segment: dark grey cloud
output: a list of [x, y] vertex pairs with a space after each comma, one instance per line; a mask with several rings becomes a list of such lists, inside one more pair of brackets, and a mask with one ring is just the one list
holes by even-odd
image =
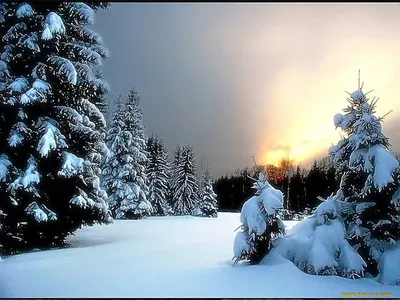
[[[177, 145], [190, 142], [195, 148], [198, 157], [206, 156], [215, 175], [252, 165], [252, 156], [260, 157], [271, 150], [277, 152], [264, 156], [276, 160], [279, 155], [275, 145], [292, 145], [294, 154], [306, 164], [316, 156], [326, 154], [332, 138], [338, 136], [332, 124], [333, 114], [346, 105], [343, 90], [353, 83], [356, 70], [363, 67], [377, 89], [395, 92], [399, 85], [394, 80], [394, 70], [400, 69], [385, 60], [396, 56], [400, 48], [395, 42], [400, 39], [400, 10], [397, 5], [337, 4], [302, 4], [228, 3], [113, 3], [109, 10], [100, 12], [96, 20], [95, 28], [102, 36], [112, 56], [104, 63], [104, 74], [112, 89], [111, 98], [120, 93], [126, 94], [133, 85], [140, 91], [146, 129], [149, 134], [154, 133], [162, 137], [171, 153]], [[391, 118], [387, 132], [397, 147], [400, 143], [397, 131], [398, 118]], [[325, 145], [321, 145], [323, 137]]]
[[[177, 144], [192, 143], [198, 155], [207, 157], [214, 172], [219, 173], [245, 166], [252, 160], [247, 149], [255, 147], [256, 139], [254, 138], [257, 121], [257, 107], [241, 98], [243, 94], [237, 93], [243, 89], [238, 83], [249, 84], [249, 80], [243, 80], [240, 76], [246, 76], [247, 61], [236, 54], [237, 49], [225, 49], [225, 39], [235, 39], [235, 33], [231, 32], [232, 37], [226, 37], [226, 26], [232, 25], [234, 29], [254, 12], [254, 7], [242, 9], [233, 4], [204, 6], [200, 4], [164, 4], [114, 3], [109, 10], [100, 12], [96, 20], [95, 28], [102, 36], [111, 53], [110, 58], [104, 63], [104, 74], [112, 89], [111, 97], [121, 92], [125, 94], [133, 86], [137, 87], [141, 96], [145, 124], [148, 132], [157, 134], [163, 138], [171, 152]], [[221, 21], [227, 13], [230, 18]], [[236, 28], [242, 32], [246, 28]]]

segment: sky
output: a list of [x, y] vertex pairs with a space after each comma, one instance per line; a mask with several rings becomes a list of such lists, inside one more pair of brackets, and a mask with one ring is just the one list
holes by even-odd
[[332, 3], [317, 4], [255, 3], [114, 3], [108, 10], [99, 12], [94, 29], [101, 34], [111, 56], [104, 63], [103, 73], [111, 88], [110, 98], [120, 93], [127, 94], [130, 88], [136, 87], [140, 94], [144, 122], [148, 134], [154, 133], [162, 138], [171, 154], [178, 145], [189, 143], [194, 146], [198, 159], [205, 157], [209, 162], [212, 173], [216, 176], [252, 165], [254, 155], [258, 164], [277, 163], [285, 154], [285, 147], [290, 146], [290, 158], [303, 167], [309, 167], [315, 158], [327, 156], [329, 147], [340, 139], [340, 131], [333, 125], [333, 117], [347, 106], [346, 93], [357, 90], [359, 69], [365, 92], [374, 89], [370, 96], [380, 97], [376, 113], [381, 116], [393, 110], [385, 119], [384, 132], [389, 138], [394, 151], [400, 150], [400, 16], [400, 4]]

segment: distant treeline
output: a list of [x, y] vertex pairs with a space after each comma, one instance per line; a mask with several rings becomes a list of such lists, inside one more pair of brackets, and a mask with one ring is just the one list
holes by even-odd
[[279, 166], [268, 165], [266, 166], [259, 166], [236, 171], [235, 174], [225, 175], [216, 179], [214, 183], [214, 191], [218, 195], [220, 211], [240, 211], [244, 202], [254, 195], [255, 191], [252, 187], [254, 182], [250, 177], [255, 178], [260, 170], [267, 174], [269, 182], [276, 188], [280, 190], [284, 193], [285, 208], [291, 211], [298, 212], [302, 212], [307, 208], [312, 208], [318, 205], [320, 201], [316, 198], [320, 196], [324, 198], [338, 189], [339, 183], [336, 177], [336, 168], [330, 157], [315, 160], [310, 170], [302, 169], [298, 166], [296, 167], [283, 163]]
[[[254, 195], [256, 190], [252, 188], [254, 182], [250, 177], [255, 178], [260, 171], [267, 174], [269, 182], [276, 188], [280, 190], [284, 193], [285, 208], [293, 212], [303, 212], [315, 208], [320, 202], [317, 197], [319, 196], [325, 198], [338, 190], [340, 182], [338, 176], [338, 171], [331, 157], [325, 157], [321, 159], [315, 160], [309, 170], [295, 166], [289, 161], [282, 160], [279, 166], [270, 165], [262, 166], [256, 166], [237, 171], [232, 174], [227, 174], [216, 179], [214, 183], [214, 190], [218, 197], [220, 211], [235, 212], [240, 211], [244, 202]], [[400, 161], [400, 153], [393, 152], [394, 156]]]

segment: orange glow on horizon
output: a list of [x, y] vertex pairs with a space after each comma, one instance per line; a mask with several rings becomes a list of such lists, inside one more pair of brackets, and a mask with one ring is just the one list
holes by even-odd
[[[302, 68], [289, 67], [279, 73], [271, 89], [265, 97], [271, 101], [265, 101], [264, 110], [268, 112], [274, 126], [260, 146], [259, 155], [263, 164], [271, 164], [278, 165], [280, 160], [285, 156], [284, 150], [279, 149], [279, 145], [287, 145], [291, 147], [290, 159], [296, 164], [309, 163], [316, 158], [328, 155], [328, 148], [340, 139], [340, 130], [334, 128], [333, 119], [335, 114], [342, 113], [347, 104], [345, 91], [352, 92], [357, 89], [358, 70], [361, 66], [361, 79], [364, 83], [364, 93], [374, 89], [369, 97], [380, 97], [377, 107], [377, 115], [381, 116], [391, 110], [400, 111], [400, 103], [396, 95], [400, 93], [398, 82], [400, 66], [396, 61], [397, 54], [400, 49], [400, 42], [394, 41], [382, 41], [378, 44], [372, 44], [366, 40], [347, 41], [327, 52], [324, 59], [313, 73]], [[383, 126], [394, 120], [395, 113], [387, 117]], [[265, 146], [272, 141], [276, 141], [270, 150]]]

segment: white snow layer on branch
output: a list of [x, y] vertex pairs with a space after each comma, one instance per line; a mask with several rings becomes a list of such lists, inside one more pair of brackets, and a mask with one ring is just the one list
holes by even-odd
[[47, 16], [45, 20], [44, 27], [42, 35], [42, 39], [45, 40], [49, 40], [53, 38], [54, 34], [64, 34], [66, 30], [64, 23], [61, 17], [57, 14], [53, 12], [50, 12]]
[[58, 69], [57, 75], [64, 75], [64, 78], [59, 78], [63, 81], [68, 82], [74, 85], [77, 83], [77, 72], [72, 62], [65, 58], [57, 56], [52, 56], [48, 59], [49, 63], [54, 64]]
[[366, 97], [362, 91], [358, 90], [356, 91], [355, 91], [350, 95], [351, 99], [352, 99], [356, 102], [361, 103], [365, 101], [366, 101]]
[[93, 25], [94, 23], [95, 17], [95, 13], [91, 7], [90, 7], [86, 4], [82, 2], [69, 2], [65, 4], [69, 11], [70, 11], [71, 15], [75, 16], [77, 19], [87, 25]]
[[90, 119], [96, 119], [96, 121], [100, 123], [100, 126], [105, 128], [106, 126], [106, 122], [105, 118], [103, 114], [98, 108], [98, 107], [86, 99], [82, 99], [82, 105], [83, 109], [87, 115]]
[[41, 181], [40, 180], [40, 175], [38, 171], [37, 170], [37, 164], [33, 156], [31, 156], [28, 161], [27, 169], [22, 173], [19, 176], [15, 181], [10, 184], [10, 189], [15, 190], [21, 189], [22, 188], [30, 192], [35, 192], [36, 190], [37, 189], [33, 186]]
[[42, 210], [36, 202], [32, 202], [25, 210], [26, 213], [33, 216], [37, 222], [41, 223], [42, 222], [46, 222], [48, 221], [48, 217], [46, 213]]
[[350, 156], [349, 164], [352, 166], [362, 162], [364, 163], [363, 170], [369, 172], [373, 172], [373, 181], [374, 187], [380, 191], [390, 183], [393, 182], [393, 174], [395, 170], [399, 167], [399, 163], [390, 151], [380, 144], [374, 145], [366, 149], [360, 149], [353, 152]]
[[381, 256], [379, 263], [379, 267], [380, 273], [377, 280], [383, 284], [392, 285], [400, 285], [400, 244], [398, 244], [394, 247], [386, 250]]
[[241, 257], [242, 253], [245, 253], [249, 251], [250, 250], [250, 246], [247, 242], [247, 237], [245, 233], [240, 231], [240, 232], [237, 233], [236, 237], [235, 237], [233, 250], [235, 258], [236, 257]]
[[397, 189], [392, 198], [391, 203], [393, 205], [397, 207], [400, 207], [400, 188], [398, 189]]
[[78, 206], [82, 208], [93, 207], [95, 204], [95, 202], [91, 199], [87, 197], [83, 197], [82, 195], [78, 195], [74, 197], [70, 200], [71, 205], [72, 204]]
[[63, 164], [60, 171], [57, 173], [61, 176], [63, 176], [69, 178], [82, 173], [84, 169], [84, 161], [83, 159], [78, 157], [71, 153], [64, 151], [63, 154]]
[[17, 18], [20, 18], [29, 17], [33, 15], [33, 10], [31, 6], [28, 4], [26, 3], [22, 5], [17, 9], [16, 14]]
[[5, 182], [7, 177], [9, 173], [9, 170], [12, 165], [12, 163], [11, 163], [6, 155], [2, 154], [1, 156], [0, 154], [0, 182]]
[[39, 142], [36, 150], [40, 153], [41, 157], [46, 157], [52, 151], [56, 149], [62, 149], [68, 147], [65, 141], [65, 136], [61, 134], [58, 128], [54, 126], [54, 125], [47, 121], [42, 121], [38, 123], [39, 129], [43, 134]]
[[21, 78], [17, 78], [8, 86], [13, 92], [18, 93], [20, 93], [28, 89], [29, 84], [28, 80], [26, 78], [20, 77]]
[[16, 147], [21, 144], [25, 138], [25, 137], [29, 136], [30, 132], [31, 132], [29, 128], [23, 123], [21, 122], [17, 122], [12, 128], [9, 134], [9, 139], [8, 137], [9, 145], [12, 147]]
[[44, 102], [45, 100], [45, 95], [49, 93], [51, 88], [51, 86], [46, 82], [40, 79], [36, 79], [31, 89], [30, 89], [25, 93], [21, 95], [21, 103], [24, 104], [30, 104], [30, 103], [39, 101], [40, 102]]
[[35, 202], [33, 202], [27, 206], [25, 210], [26, 213], [34, 217], [37, 222], [44, 222], [57, 220], [57, 217], [55, 213], [47, 208], [44, 204], [39, 205]]

